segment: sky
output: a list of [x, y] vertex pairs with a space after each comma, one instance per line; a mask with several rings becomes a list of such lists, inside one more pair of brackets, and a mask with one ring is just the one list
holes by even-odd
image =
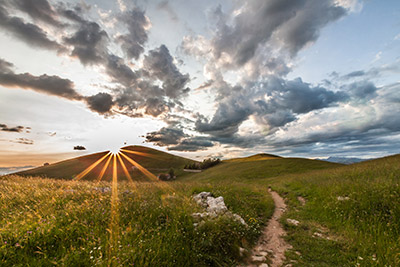
[[331, 156], [369, 158], [397, 154], [400, 149], [400, 2], [396, 0], [298, 0], [212, 0], [153, 0], [95, 0], [0, 0], [0, 169], [34, 166], [101, 151], [116, 150], [125, 145], [143, 145], [194, 159], [213, 157], [227, 158], [245, 156], [261, 152], [293, 157], [326, 158]]

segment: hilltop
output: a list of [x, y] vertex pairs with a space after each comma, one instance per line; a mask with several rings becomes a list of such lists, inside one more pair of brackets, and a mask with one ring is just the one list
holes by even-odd
[[[93, 154], [70, 159], [52, 164], [16, 173], [16, 175], [27, 176], [39, 176], [60, 179], [72, 179], [95, 163], [103, 158], [103, 160], [88, 173], [83, 179], [86, 180], [97, 180], [102, 171], [105, 171], [102, 180], [110, 180], [112, 175], [113, 160], [110, 160], [106, 168], [107, 162], [111, 157], [106, 156], [111, 154], [109, 151], [102, 152]], [[142, 146], [127, 146], [120, 149], [125, 156], [136, 162], [151, 172], [156, 175], [163, 172], [168, 172], [169, 168], [174, 168], [179, 173], [187, 163], [188, 164], [194, 163], [195, 161], [167, 153], [154, 149]], [[146, 180], [145, 176], [124, 157], [120, 156], [121, 159], [133, 179], [137, 181], [144, 181]], [[118, 179], [127, 179], [119, 160], [117, 160]]]

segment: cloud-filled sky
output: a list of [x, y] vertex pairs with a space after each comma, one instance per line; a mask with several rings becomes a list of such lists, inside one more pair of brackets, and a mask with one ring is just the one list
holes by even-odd
[[400, 153], [400, 3], [396, 0], [379, 1], [345, 0], [232, 0], [202, 1], [162, 0], [158, 1], [96, 0], [0, 0], [0, 168], [43, 164], [94, 152], [117, 149], [125, 144], [142, 144], [191, 158], [217, 156], [226, 158], [264, 152], [287, 156], [312, 157], [346, 156], [370, 158]]

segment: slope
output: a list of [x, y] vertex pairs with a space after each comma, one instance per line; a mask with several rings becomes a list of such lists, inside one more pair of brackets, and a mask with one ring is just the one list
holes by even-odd
[[[295, 261], [297, 266], [399, 266], [400, 237], [400, 154], [379, 159], [354, 164], [340, 168], [316, 171], [300, 174], [292, 174], [269, 179], [260, 179], [257, 183], [270, 186], [286, 198], [289, 210], [283, 219], [287, 232], [287, 237], [294, 249], [289, 255], [288, 262]], [[287, 218], [299, 221], [298, 227], [287, 222]], [[300, 195], [306, 201], [302, 203], [297, 199]]]
[[[42, 176], [51, 178], [68, 179], [72, 179], [100, 160], [102, 161], [81, 179], [88, 180], [96, 180], [101, 176], [101, 172], [105, 171], [102, 180], [110, 180], [112, 175], [113, 163], [112, 158], [107, 165], [107, 160], [113, 157], [107, 157], [108, 152], [102, 152], [71, 159], [17, 173], [17, 175], [28, 176]], [[160, 173], [167, 172], [170, 168], [174, 168], [178, 176], [184, 172], [182, 170], [185, 165], [195, 162], [195, 161], [143, 146], [128, 146], [121, 148], [121, 151], [129, 158], [142, 166], [152, 173], [156, 175]], [[147, 181], [146, 177], [124, 157], [121, 155], [121, 159], [126, 168], [134, 180], [139, 181]], [[118, 179], [127, 179], [120, 162], [117, 158]]]
[[222, 162], [216, 166], [199, 173], [188, 175], [183, 178], [187, 180], [222, 181], [222, 180], [241, 181], [249, 179], [251, 180], [269, 177], [273, 177], [286, 174], [295, 173], [300, 173], [315, 170], [331, 168], [342, 166], [341, 164], [327, 162], [323, 161], [299, 158], [283, 158], [269, 155], [266, 157], [256, 155], [251, 157], [239, 159], [233, 159]]

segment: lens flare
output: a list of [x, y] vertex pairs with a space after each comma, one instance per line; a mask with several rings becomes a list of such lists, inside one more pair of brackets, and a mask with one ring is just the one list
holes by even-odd
[[76, 177], [72, 179], [78, 181], [84, 177], [90, 172], [98, 165], [108, 156], [111, 154], [109, 153], [108, 153], [94, 163], [87, 168], [76, 176]]

